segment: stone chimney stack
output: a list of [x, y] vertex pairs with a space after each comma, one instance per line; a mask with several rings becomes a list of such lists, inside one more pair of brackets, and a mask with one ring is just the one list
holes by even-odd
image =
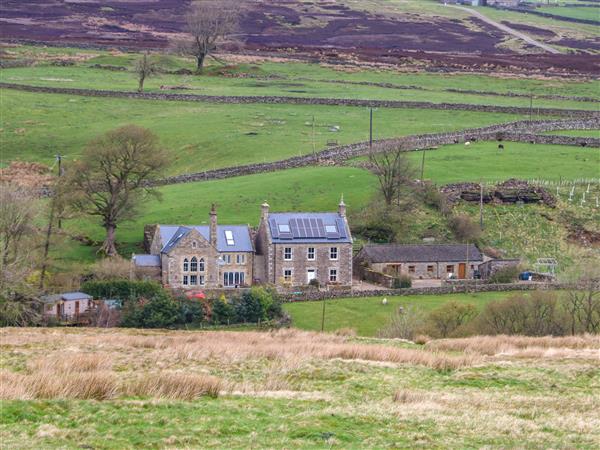
[[266, 201], [261, 205], [261, 221], [266, 222], [268, 218], [269, 210], [270, 206], [269, 205]]
[[216, 248], [217, 246], [217, 217], [216, 206], [213, 202], [210, 213], [210, 225], [209, 238], [210, 244]]
[[340, 202], [338, 206], [338, 212], [341, 218], [342, 217], [346, 217], [346, 205], [344, 202], [343, 198], [343, 194], [342, 194]]

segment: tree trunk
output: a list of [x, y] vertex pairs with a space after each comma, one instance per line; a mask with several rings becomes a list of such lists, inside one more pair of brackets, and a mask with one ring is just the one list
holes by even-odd
[[146, 76], [140, 76], [139, 79], [138, 92], [141, 93], [143, 92], [145, 77]]
[[116, 224], [109, 224], [105, 225], [106, 233], [106, 238], [100, 250], [103, 253], [110, 257], [117, 255], [116, 244]]
[[53, 200], [51, 206], [48, 225], [46, 233], [42, 263], [40, 277], [40, 282], [39, 287], [43, 292], [47, 269], [47, 265], [50, 245], [52, 234], [54, 218], [55, 208], [55, 200]]
[[203, 68], [204, 62], [206, 55], [206, 53], [201, 53], [197, 55], [197, 73], [201, 73], [203, 72]]

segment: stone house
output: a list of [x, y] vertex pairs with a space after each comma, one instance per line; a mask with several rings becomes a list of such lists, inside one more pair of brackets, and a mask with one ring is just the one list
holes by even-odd
[[355, 275], [360, 278], [365, 277], [363, 272], [366, 268], [395, 277], [402, 275], [407, 275], [414, 279], [446, 279], [451, 277], [461, 279], [471, 279], [478, 268], [485, 258], [474, 244], [433, 244], [413, 245], [391, 244], [370, 244], [363, 247], [354, 259]]
[[261, 207], [261, 216], [255, 242], [256, 253], [255, 258], [255, 278], [260, 282], [283, 286], [297, 286], [306, 285], [316, 279], [321, 286], [352, 286], [352, 239], [346, 215], [346, 206], [342, 199], [336, 212], [311, 213], [301, 212], [283, 212], [273, 213], [269, 211], [269, 205], [265, 202]]
[[68, 320], [75, 319], [94, 308], [93, 298], [89, 295], [81, 292], [68, 292], [68, 293], [49, 295], [41, 297], [41, 301], [43, 305], [43, 311], [42, 313], [45, 318], [55, 318], [58, 320]]
[[137, 278], [158, 280], [166, 287], [185, 290], [196, 289], [236, 288], [252, 285], [253, 277], [254, 249], [250, 227], [241, 225], [218, 225], [216, 207], [212, 206], [209, 225], [158, 225], [154, 227], [153, 235], [149, 240], [149, 254], [132, 255], [133, 275]]

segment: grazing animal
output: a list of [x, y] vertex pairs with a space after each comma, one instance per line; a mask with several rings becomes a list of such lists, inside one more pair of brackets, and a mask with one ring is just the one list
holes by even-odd
[[499, 144], [498, 147], [499, 150], [504, 150], [504, 146], [503, 144]]
[[471, 142], [470, 141], [466, 141], [464, 145], [466, 146], [470, 146]]

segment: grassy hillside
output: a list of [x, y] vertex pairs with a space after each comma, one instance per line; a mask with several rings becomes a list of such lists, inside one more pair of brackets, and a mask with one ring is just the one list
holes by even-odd
[[[246, 332], [181, 332], [111, 329], [4, 329], [0, 419], [0, 439], [6, 448], [118, 449], [129, 448], [357, 448], [468, 448], [493, 447], [596, 448], [600, 443], [596, 405], [598, 340], [590, 336], [577, 338], [475, 338], [465, 341], [433, 342], [424, 347], [379, 340], [365, 340], [290, 330], [268, 333]], [[468, 354], [462, 351], [465, 342], [471, 349]]]
[[[342, 144], [368, 140], [369, 126], [369, 112], [367, 108], [299, 105], [272, 105], [258, 104], [240, 105], [97, 98], [49, 94], [38, 94], [4, 90], [2, 94], [2, 109], [8, 113], [1, 115], [2, 163], [16, 159], [37, 161], [50, 164], [58, 150], [70, 161], [79, 155], [87, 142], [99, 134], [127, 123], [132, 123], [149, 128], [159, 136], [163, 145], [169, 149], [173, 160], [169, 173], [193, 172], [254, 162], [271, 161], [313, 152], [312, 121], [315, 117], [314, 143], [317, 150], [325, 148], [328, 141], [332, 140]], [[398, 109], [378, 109], [375, 113], [374, 136], [381, 138], [430, 132], [455, 130], [517, 120], [517, 116], [505, 114], [451, 111]]]
[[[507, 294], [499, 292], [484, 293], [441, 295], [427, 295], [387, 297], [388, 302], [387, 306], [382, 304], [383, 297], [352, 298], [327, 300], [325, 308], [325, 331], [332, 332], [341, 329], [354, 329], [359, 336], [376, 336], [378, 331], [385, 327], [399, 306], [417, 308], [427, 311], [434, 309], [449, 301], [473, 304], [478, 308], [482, 308], [489, 301], [506, 298]], [[304, 330], [320, 331], [322, 318], [323, 302], [300, 302], [284, 304], [284, 309], [291, 315], [293, 326]]]

